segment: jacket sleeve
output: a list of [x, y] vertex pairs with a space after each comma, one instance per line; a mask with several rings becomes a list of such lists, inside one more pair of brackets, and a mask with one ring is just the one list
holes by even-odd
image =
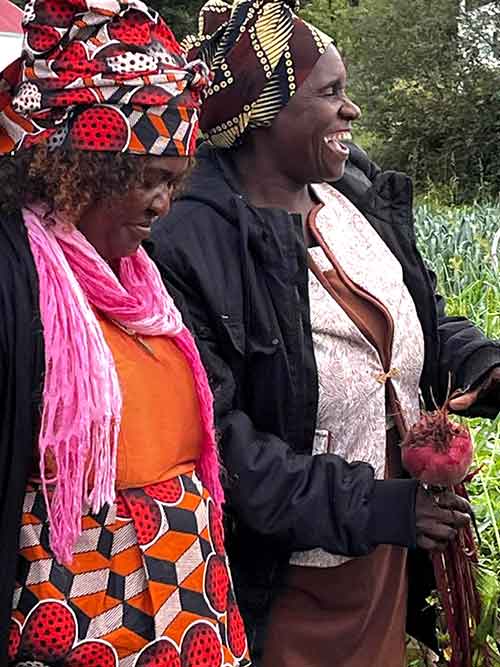
[[[487, 338], [478, 327], [465, 317], [446, 315], [445, 299], [435, 291], [438, 319], [438, 327], [440, 346], [439, 369], [439, 383], [444, 396], [451, 376], [453, 389], [462, 389], [473, 388], [482, 382], [495, 367], [500, 366], [500, 342]], [[500, 392], [495, 387], [491, 392], [479, 397], [478, 401], [466, 412], [466, 416], [495, 418], [500, 410]], [[431, 281], [435, 290], [437, 281], [434, 273], [430, 271]]]
[[416, 483], [411, 480], [376, 481], [371, 467], [364, 463], [349, 463], [337, 456], [329, 454], [315, 456], [296, 454], [287, 443], [271, 433], [259, 431], [245, 412], [237, 407], [238, 380], [230, 359], [229, 346], [217, 328], [217, 319], [207, 306], [211, 298], [203, 295], [207, 285], [192, 271], [198, 259], [188, 259], [182, 236], [175, 242], [176, 221], [176, 207], [164, 224], [171, 233], [160, 231], [155, 234], [153, 255], [159, 266], [168, 287], [181, 294], [186, 314], [186, 322], [194, 331], [214, 394], [216, 421], [223, 464], [227, 499], [231, 512], [257, 533], [277, 541], [285, 550], [305, 550], [320, 547], [334, 553], [354, 556], [368, 553], [382, 542], [411, 547], [415, 546], [415, 503]]
[[[38, 279], [21, 216], [5, 218], [0, 215], [0, 532], [1, 538], [0, 561], [0, 629], [8, 628], [15, 585], [20, 524], [27, 480], [33, 457], [33, 446], [38, 430], [40, 410], [39, 391], [43, 383], [43, 341], [38, 306]], [[7, 646], [8, 632], [0, 633], [0, 665], [7, 665]]]

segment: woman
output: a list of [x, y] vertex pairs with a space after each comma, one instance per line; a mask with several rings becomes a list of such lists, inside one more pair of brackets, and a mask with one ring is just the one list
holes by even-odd
[[2, 665], [189, 666], [248, 666], [246, 639], [227, 570], [220, 518], [222, 499], [212, 421], [212, 397], [197, 351], [152, 262], [140, 247], [156, 217], [168, 211], [172, 194], [187, 170], [196, 140], [200, 94], [209, 79], [204, 64], [188, 65], [172, 33], [156, 12], [137, 0], [40, 0], [28, 6], [25, 17], [26, 38], [22, 58], [4, 72], [1, 82], [0, 144], [3, 155], [0, 167], [0, 362], [2, 381], [0, 396], [2, 580], [1, 589]]
[[[411, 181], [403, 174], [383, 173], [349, 142], [351, 127], [361, 112], [346, 94], [346, 72], [332, 40], [296, 17], [289, 2], [235, 1], [232, 7], [218, 0], [202, 8], [200, 37], [189, 39], [192, 59], [203, 58], [213, 67], [214, 79], [202, 108], [201, 126], [209, 141], [198, 153], [198, 164], [183, 194], [153, 230], [153, 252], [168, 283], [182, 291], [214, 392], [221, 453], [227, 473], [228, 547], [239, 602], [249, 635], [253, 660], [264, 667], [400, 667], [404, 666], [406, 610], [414, 633], [432, 644], [433, 615], [426, 602], [429, 560], [424, 551], [444, 547], [467, 520], [468, 505], [452, 494], [441, 496], [439, 505], [401, 471], [398, 443], [420, 413], [419, 392], [432, 407], [431, 393], [442, 403], [451, 374], [453, 388], [471, 388], [451, 405], [456, 411], [474, 404], [474, 414], [497, 414], [499, 402], [493, 392], [500, 349], [464, 318], [448, 318], [415, 246], [411, 214]], [[408, 573], [408, 558], [421, 561], [421, 570]]]

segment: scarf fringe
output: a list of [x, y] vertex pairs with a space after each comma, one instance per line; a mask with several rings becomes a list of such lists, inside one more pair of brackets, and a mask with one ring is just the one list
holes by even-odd
[[[41, 317], [44, 330], [46, 368], [42, 425], [39, 439], [40, 475], [50, 526], [50, 546], [58, 562], [70, 564], [75, 544], [82, 532], [81, 518], [85, 508], [97, 514], [106, 504], [114, 502], [117, 451], [122, 409], [122, 398], [114, 360], [92, 308], [96, 308], [115, 321], [140, 333], [171, 336], [186, 357], [193, 372], [203, 426], [203, 443], [197, 470], [200, 478], [221, 513], [224, 496], [219, 477], [219, 464], [214, 429], [213, 398], [205, 371], [192, 336], [183, 325], [180, 316], [164, 286], [157, 268], [141, 248], [134, 256], [122, 260], [120, 282], [97, 252], [73, 226], [51, 219], [49, 225], [42, 207], [23, 211], [39, 279]], [[57, 476], [51, 478], [52, 466]]]

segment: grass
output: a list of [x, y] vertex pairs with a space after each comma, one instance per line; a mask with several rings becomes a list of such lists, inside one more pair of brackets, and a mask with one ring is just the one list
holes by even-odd
[[[423, 200], [417, 208], [415, 222], [419, 246], [428, 263], [437, 273], [440, 292], [447, 298], [447, 313], [467, 316], [490, 337], [500, 339], [500, 246], [496, 253], [492, 247], [496, 234], [500, 227], [500, 205], [486, 204], [458, 207], [444, 207], [431, 200]], [[500, 577], [500, 418], [493, 421], [479, 419], [467, 420], [474, 439], [477, 465], [483, 467], [469, 486], [469, 490], [477, 518], [481, 540], [480, 552], [482, 563], [488, 566]], [[426, 663], [415, 654], [409, 658], [408, 666], [421, 667]], [[496, 640], [500, 642], [500, 633]]]

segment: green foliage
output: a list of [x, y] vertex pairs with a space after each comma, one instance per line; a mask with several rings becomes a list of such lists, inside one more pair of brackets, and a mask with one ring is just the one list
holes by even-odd
[[197, 31], [197, 18], [199, 10], [204, 3], [204, 0], [190, 0], [180, 3], [176, 0], [149, 0], [148, 4], [161, 13], [173, 31], [179, 41], [183, 39], [186, 35]]
[[[494, 242], [496, 233], [500, 228], [500, 205], [486, 203], [451, 208], [442, 206], [436, 197], [426, 196], [416, 209], [416, 227], [419, 246], [431, 267], [437, 272], [440, 291], [446, 296], [448, 314], [466, 315], [474, 322], [491, 338], [500, 338], [500, 252]], [[468, 488], [476, 514], [481, 541], [480, 550], [481, 563], [484, 567], [480, 570], [478, 582], [482, 589], [485, 601], [491, 605], [483, 609], [485, 627], [492, 628], [499, 614], [498, 603], [498, 583], [500, 575], [500, 417], [493, 422], [481, 419], [467, 420], [475, 446], [475, 463], [480, 470]], [[409, 663], [412, 667], [422, 667], [426, 664], [416, 646]], [[497, 627], [497, 642], [500, 642], [500, 626]]]
[[314, 0], [305, 6], [303, 16], [335, 38], [347, 61], [352, 95], [363, 110], [361, 125], [363, 137], [370, 139], [364, 147], [385, 167], [403, 170], [414, 178], [418, 190], [424, 191], [430, 182], [437, 184], [453, 183], [458, 198], [472, 200], [480, 194], [500, 192], [500, 70], [484, 59], [484, 43], [488, 41], [487, 20], [500, 25], [500, 3], [493, 3], [492, 16], [467, 17], [461, 14], [459, 0], [361, 0], [358, 7], [353, 7], [345, 0]]
[[[491, 2], [491, 16], [461, 15], [462, 0], [308, 0], [300, 15], [334, 37], [348, 64], [352, 98], [363, 108], [363, 117], [359, 125], [359, 139], [372, 156], [386, 168], [400, 169], [413, 176], [418, 192], [424, 192], [430, 185], [454, 189], [454, 201], [471, 201], [481, 195], [499, 193], [500, 186], [500, 66], [494, 67], [483, 56], [498, 38], [500, 21], [500, 2]], [[196, 30], [198, 12], [205, 0], [148, 0], [164, 16], [179, 39]], [[488, 32], [487, 21], [498, 27]], [[21, 6], [24, 0], [14, 0]]]

